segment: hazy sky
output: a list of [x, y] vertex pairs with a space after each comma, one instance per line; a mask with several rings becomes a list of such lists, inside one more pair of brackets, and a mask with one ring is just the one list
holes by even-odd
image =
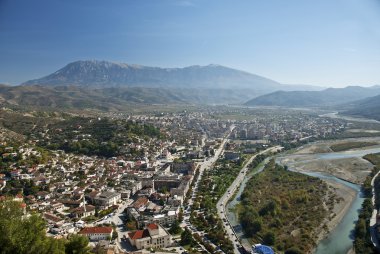
[[327, 86], [366, 85], [380, 84], [380, 0], [320, 0], [316, 1], [300, 0], [230, 0], [106, 0], [0, 0], [0, 82], [15, 84], [52, 73], [70, 62], [83, 59], [93, 59], [167, 67], [180, 67], [195, 65], [219, 64], [243, 70], [270, 78], [283, 83], [308, 84]]

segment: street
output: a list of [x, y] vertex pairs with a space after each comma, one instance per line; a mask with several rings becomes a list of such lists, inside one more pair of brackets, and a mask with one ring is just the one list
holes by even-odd
[[234, 253], [240, 254], [238, 247], [241, 244], [239, 239], [229, 222], [226, 213], [225, 207], [229, 199], [233, 196], [235, 192], [238, 188], [243, 180], [246, 176], [248, 167], [250, 164], [258, 155], [263, 154], [270, 152], [274, 152], [282, 148], [279, 146], [275, 146], [277, 147], [272, 147], [258, 153], [254, 155], [245, 163], [240, 172], [234, 181], [226, 191], [220, 199], [217, 204], [217, 208], [218, 216], [223, 220], [223, 224], [226, 231], [228, 235], [233, 243], [234, 249]]

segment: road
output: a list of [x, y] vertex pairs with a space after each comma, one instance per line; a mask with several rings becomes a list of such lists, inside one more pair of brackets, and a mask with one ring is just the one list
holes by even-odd
[[[196, 196], [196, 194], [198, 190], [198, 186], [203, 175], [205, 170], [206, 170], [210, 169], [217, 160], [224, 150], [224, 148], [229, 136], [235, 127], [236, 126], [232, 125], [228, 134], [226, 134], [221, 143], [219, 147], [215, 152], [214, 156], [210, 157], [205, 161], [200, 163], [199, 170], [199, 175], [192, 189], [192, 192], [190, 197], [188, 201], [188, 209], [184, 211], [184, 220], [181, 224], [181, 227], [186, 227], [193, 233], [203, 234], [203, 232], [197, 231], [195, 227], [190, 223], [190, 208], [193, 203]], [[202, 249], [205, 250], [204, 245], [200, 244]], [[209, 244], [213, 245], [212, 243]]]
[[[379, 243], [379, 241], [377, 235], [376, 219], [378, 211], [377, 209], [373, 209], [373, 212], [370, 221], [370, 226], [371, 240], [375, 248], [378, 249], [380, 248]], [[379, 174], [380, 172], [380, 171], [372, 178], [371, 182], [372, 190], [372, 203], [375, 208], [375, 188], [374, 184], [375, 180]]]
[[113, 224], [112, 223], [116, 225], [116, 232], [118, 233], [118, 237], [119, 238], [115, 239], [115, 243], [120, 249], [125, 251], [129, 251], [130, 250], [126, 249], [127, 246], [122, 240], [123, 235], [127, 233], [124, 229], [123, 222], [123, 214], [124, 210], [134, 201], [132, 199], [128, 199], [128, 200], [122, 203], [117, 210], [114, 211], [110, 216], [105, 219], [100, 220], [95, 223], [95, 225], [103, 224], [104, 223], [109, 224]]
[[271, 152], [275, 152], [282, 148], [280, 146], [276, 146], [267, 149], [256, 154], [251, 157], [243, 166], [241, 170], [238, 175], [234, 181], [219, 200], [217, 203], [217, 212], [219, 217], [223, 220], [223, 224], [228, 236], [233, 243], [234, 249], [234, 253], [241, 254], [237, 247], [241, 244], [238, 237], [235, 233], [232, 227], [229, 222], [226, 214], [225, 209], [227, 203], [234, 194], [240, 185], [243, 180], [246, 176], [248, 167], [253, 160], [259, 155]]

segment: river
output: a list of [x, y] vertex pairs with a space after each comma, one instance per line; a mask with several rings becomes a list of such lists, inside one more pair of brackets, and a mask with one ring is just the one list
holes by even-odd
[[362, 122], [367, 123], [380, 123], [380, 121], [374, 120], [375, 119], [361, 118], [353, 117], [342, 115], [341, 115], [337, 112], [333, 112], [331, 113], [330, 113], [319, 115], [319, 117], [323, 117], [336, 118], [345, 120], [350, 121]]
[[[347, 253], [352, 247], [352, 240], [353, 242], [352, 234], [356, 221], [358, 218], [359, 210], [364, 199], [361, 194], [360, 186], [337, 178], [331, 175], [313, 172], [301, 172], [308, 175], [317, 177], [321, 179], [326, 179], [335, 181], [351, 188], [355, 190], [357, 194], [350, 208], [336, 228], [331, 231], [327, 237], [319, 243], [316, 249], [316, 254], [335, 254]], [[228, 218], [232, 226], [234, 227], [244, 246], [249, 246], [248, 240], [243, 238], [243, 234], [239, 223], [234, 212], [234, 208], [240, 201], [240, 197], [249, 179], [255, 174], [262, 171], [264, 167], [264, 162], [259, 168], [254, 171], [249, 173], [240, 186], [238, 191], [233, 200], [230, 201], [227, 206]], [[322, 160], [339, 159], [346, 158], [361, 157], [370, 153], [380, 153], [380, 147], [375, 148], [351, 150], [350, 151], [313, 154], [317, 159]], [[287, 156], [291, 156], [291, 154], [280, 154], [276, 156], [276, 162], [281, 163], [282, 159]], [[290, 170], [294, 170], [291, 164], [286, 164]], [[302, 160], [297, 160], [298, 164]], [[266, 161], [270, 160], [268, 157]]]

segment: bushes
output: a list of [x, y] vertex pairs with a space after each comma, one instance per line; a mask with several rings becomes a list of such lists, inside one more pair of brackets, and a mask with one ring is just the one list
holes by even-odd
[[294, 172], [288, 171], [271, 160], [265, 167], [264, 171], [253, 176], [248, 182], [245, 189], [242, 194], [241, 208], [239, 212], [239, 219], [246, 236], [253, 239], [254, 242], [262, 242], [275, 247], [279, 251], [287, 250], [293, 246], [296, 246], [302, 250], [309, 251], [314, 247], [316, 238], [314, 229], [318, 227], [323, 219], [327, 217], [327, 212], [323, 207], [323, 199], [327, 192], [327, 185], [319, 179]]

